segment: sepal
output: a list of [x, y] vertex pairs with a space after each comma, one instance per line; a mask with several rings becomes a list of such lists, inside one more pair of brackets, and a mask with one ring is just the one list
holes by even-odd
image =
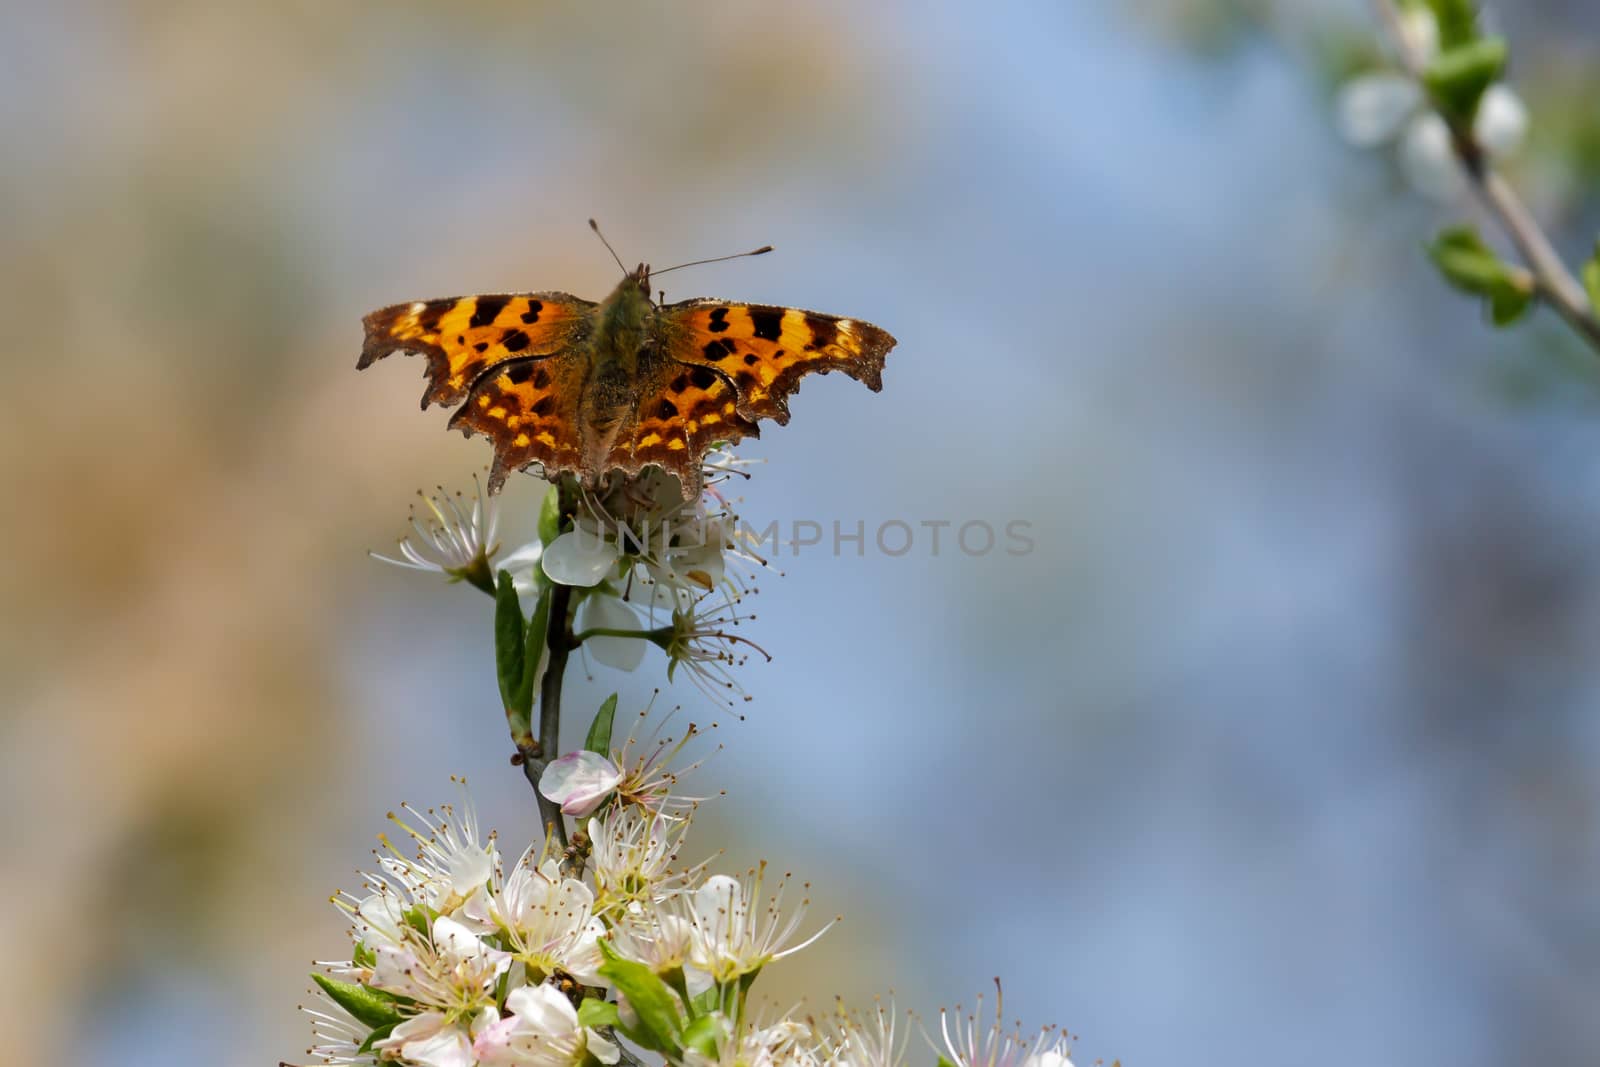
[[397, 1024], [403, 1018], [391, 999], [361, 985], [339, 981], [320, 974], [312, 973], [311, 978], [331, 1000], [362, 1024], [376, 1028]]

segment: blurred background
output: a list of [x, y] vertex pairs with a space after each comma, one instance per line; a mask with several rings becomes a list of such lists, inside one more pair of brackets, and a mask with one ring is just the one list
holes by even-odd
[[[480, 291], [558, 288], [599, 300], [617, 272], [583, 221], [597, 215], [626, 260], [662, 264], [775, 243], [779, 254], [671, 276], [668, 299], [707, 294], [806, 306], [873, 320], [899, 336], [879, 396], [839, 376], [807, 382], [791, 423], [746, 451], [770, 460], [744, 492], [751, 521], [1030, 521], [1031, 555], [804, 550], [763, 586], [751, 635], [777, 655], [740, 676], [756, 699], [732, 722], [679, 686], [685, 718], [721, 721], [699, 786], [731, 795], [701, 820], [691, 850], [767, 859], [814, 882], [814, 919], [844, 912], [844, 924], [762, 983], [779, 1008], [894, 992], [926, 1020], [1004, 978], [1006, 1016], [1069, 1027], [1081, 1062], [1258, 1064], [1593, 1062], [1600, 1043], [1600, 656], [1600, 367], [1549, 314], [1497, 335], [1430, 271], [1419, 244], [1471, 206], [1434, 206], [1409, 193], [1390, 162], [1341, 145], [1330, 121], [1335, 83], [1372, 40], [1360, 0], [749, 5], [68, 2], [10, 7], [0, 39], [0, 308], [8, 325], [2, 637], [0, 1062], [253, 1065], [303, 1059], [306, 971], [347, 948], [329, 892], [352, 885], [391, 807], [450, 799], [449, 774], [469, 776], [483, 820], [518, 849], [538, 822], [498, 710], [484, 597], [370, 561], [394, 543], [418, 487], [467, 487], [490, 453], [417, 409], [422, 363], [395, 359], [357, 376], [361, 314], [389, 302]], [[1600, 230], [1600, 11], [1584, 0], [1531, 0], [1495, 9], [1535, 122], [1513, 174], [1572, 261]], [[637, 709], [664, 680], [657, 657], [631, 677], [603, 670], [572, 686], [572, 734], [614, 687]], [[537, 485], [519, 477], [505, 495], [508, 534], [531, 528]]]

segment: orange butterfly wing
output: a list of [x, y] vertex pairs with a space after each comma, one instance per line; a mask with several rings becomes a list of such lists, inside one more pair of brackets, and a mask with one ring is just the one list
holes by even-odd
[[469, 436], [475, 433], [488, 437], [494, 445], [494, 458], [488, 482], [490, 493], [498, 493], [509, 473], [537, 462], [551, 479], [560, 471], [583, 473], [583, 433], [580, 403], [589, 369], [588, 355], [579, 348], [550, 357], [511, 360], [480, 376], [471, 388], [466, 402], [451, 418], [449, 426]]
[[839, 370], [879, 392], [885, 356], [897, 342], [887, 331], [863, 321], [794, 308], [701, 298], [670, 305], [661, 311], [667, 351], [677, 362], [711, 368], [726, 379], [737, 393], [737, 412], [748, 420], [771, 418], [782, 424], [788, 422], [787, 398], [796, 391], [807, 373]]
[[608, 467], [633, 475], [652, 463], [678, 478], [686, 500], [699, 495], [702, 478], [702, 456], [718, 441], [732, 443], [747, 437], [759, 437], [759, 426], [739, 412], [736, 389], [726, 376], [707, 367], [664, 361], [657, 364], [640, 384], [638, 405], [621, 427], [608, 458]]
[[486, 371], [509, 360], [551, 356], [582, 343], [593, 330], [595, 304], [563, 292], [481, 295], [397, 304], [364, 316], [365, 341], [358, 365], [359, 370], [396, 351], [416, 352], [426, 356], [429, 384], [421, 401], [424, 409], [431, 403], [457, 403]]

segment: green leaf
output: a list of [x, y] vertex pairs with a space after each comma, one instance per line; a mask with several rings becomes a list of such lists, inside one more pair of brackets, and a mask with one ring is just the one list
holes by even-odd
[[1582, 279], [1592, 306], [1596, 313], [1600, 315], [1600, 243], [1597, 243], [1596, 255], [1582, 266]]
[[376, 962], [376, 956], [372, 949], [364, 944], [358, 942], [353, 945], [352, 954], [352, 963], [360, 967], [373, 967]]
[[1429, 255], [1448, 283], [1461, 291], [1484, 298], [1492, 321], [1498, 326], [1506, 326], [1520, 319], [1531, 308], [1535, 294], [1534, 284], [1528, 272], [1504, 263], [1472, 227], [1460, 227], [1443, 231], [1428, 249]]
[[720, 1010], [722, 1003], [721, 989], [717, 986], [712, 985], [693, 998], [690, 1002], [690, 1009], [691, 1015], [698, 1017]]
[[311, 978], [331, 999], [358, 1021], [370, 1027], [392, 1026], [403, 1018], [390, 1000], [361, 985], [339, 981], [314, 973]]
[[713, 1061], [718, 1060], [718, 1047], [728, 1036], [725, 1018], [715, 1014], [705, 1014], [695, 1019], [683, 1030], [682, 1043], [686, 1050], [693, 1050]]
[[648, 1048], [675, 1058], [681, 1057], [679, 1010], [678, 1001], [668, 986], [647, 965], [621, 958], [606, 940], [598, 942], [607, 961], [598, 969], [628, 1001], [638, 1018], [638, 1026], [626, 1032], [627, 1036]]
[[1508, 58], [1508, 46], [1502, 37], [1479, 38], [1443, 52], [1430, 63], [1423, 73], [1423, 82], [1433, 102], [1447, 118], [1464, 128], [1470, 126], [1483, 94], [1503, 73]]
[[547, 547], [559, 536], [561, 527], [560, 494], [556, 485], [550, 485], [541, 503], [537, 528], [538, 535], [542, 543]]
[[541, 592], [527, 627], [523, 658], [524, 673], [516, 692], [517, 707], [519, 714], [529, 719], [531, 729], [531, 711], [536, 694], [534, 690], [539, 678], [539, 666], [543, 657], [553, 589], [547, 586]]
[[587, 998], [579, 1005], [577, 1014], [580, 1025], [590, 1028], [615, 1027], [621, 1025], [620, 1012], [617, 1004], [594, 998]]
[[1513, 324], [1524, 316], [1532, 306], [1534, 297], [1532, 290], [1512, 289], [1503, 289], [1489, 297], [1490, 319], [1496, 327], [1505, 327]]
[[615, 711], [618, 703], [618, 694], [612, 693], [599, 709], [587, 733], [584, 749], [604, 756], [609, 756], [612, 731]]
[[955, 1063], [942, 1054], [938, 1056], [936, 1067], [956, 1067]]
[[1427, 5], [1433, 13], [1439, 32], [1440, 47], [1446, 50], [1470, 43], [1478, 37], [1477, 4], [1472, 0], [1427, 0]]
[[424, 904], [416, 904], [402, 912], [402, 920], [409, 926], [425, 937], [431, 937], [432, 922], [436, 918], [438, 913]]
[[526, 624], [512, 577], [508, 571], [501, 570], [498, 575], [494, 626], [497, 679], [504, 707], [508, 714], [526, 710], [518, 707], [518, 698], [525, 670], [525, 644]]
[[371, 1052], [376, 1043], [390, 1036], [398, 1022], [386, 1024], [374, 1029], [360, 1046], [357, 1052], [364, 1053]]

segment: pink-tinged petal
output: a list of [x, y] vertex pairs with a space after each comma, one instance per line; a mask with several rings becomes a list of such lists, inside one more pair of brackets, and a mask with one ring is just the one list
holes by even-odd
[[539, 792], [548, 799], [561, 805], [563, 813], [581, 818], [590, 814], [613, 792], [622, 779], [622, 771], [606, 757], [585, 750], [567, 754], [551, 762], [544, 771], [539, 784]]

